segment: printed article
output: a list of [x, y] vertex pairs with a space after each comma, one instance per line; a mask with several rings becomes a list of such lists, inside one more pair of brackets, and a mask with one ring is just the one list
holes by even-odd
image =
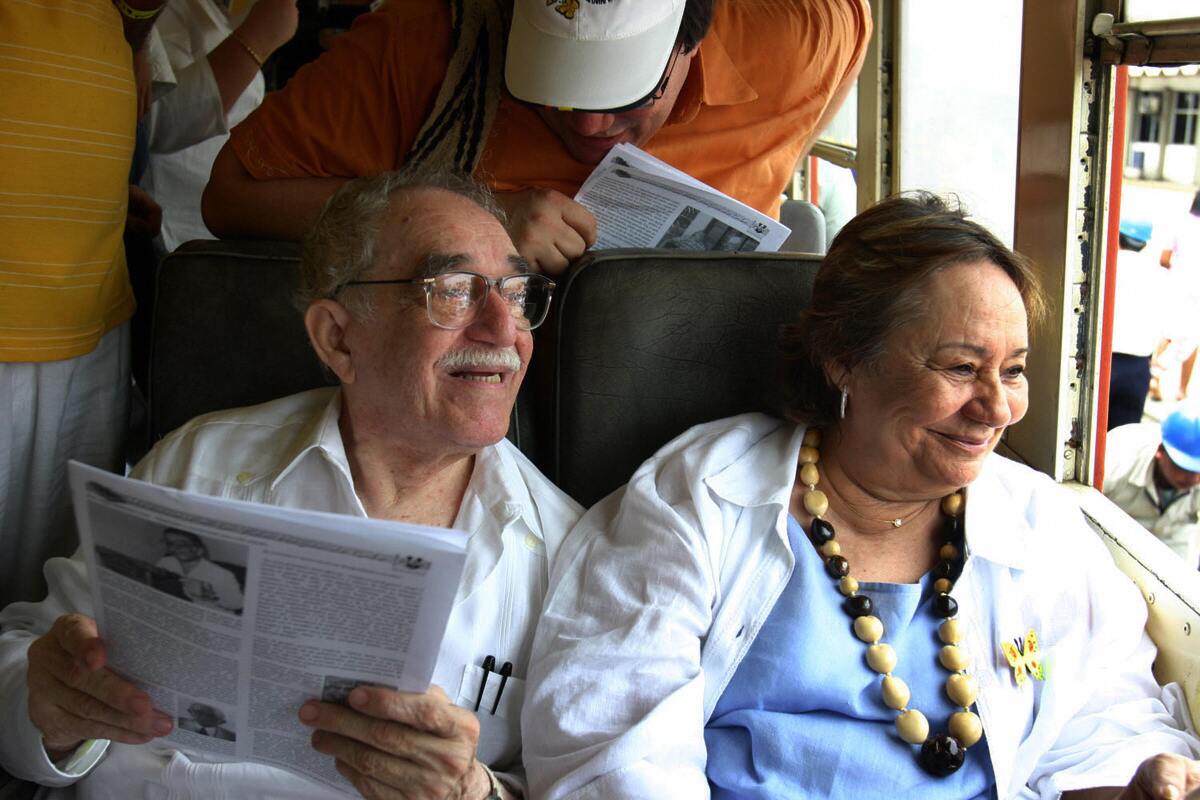
[[733, 252], [776, 252], [792, 231], [776, 220], [708, 186], [632, 145], [618, 144], [604, 158], [581, 187], [574, 199], [591, 211], [597, 219], [597, 249], [628, 247]]
[[71, 462], [71, 490], [100, 633], [105, 640], [112, 668], [149, 693], [157, 707], [176, 716], [177, 726], [166, 741], [207, 758], [256, 761], [289, 769], [345, 792], [351, 787], [335, 770], [333, 759], [313, 751], [309, 731], [296, 718], [300, 705], [311, 697], [343, 703], [354, 686], [365, 684], [421, 693], [429, 686], [465, 559], [465, 533], [341, 515], [293, 510], [197, 495], [145, 484]]

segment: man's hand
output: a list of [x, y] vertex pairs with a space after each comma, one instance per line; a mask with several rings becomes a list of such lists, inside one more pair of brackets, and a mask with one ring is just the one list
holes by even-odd
[[79, 614], [61, 616], [46, 634], [34, 641], [29, 648], [27, 677], [30, 719], [43, 735], [43, 744], [52, 760], [58, 760], [87, 739], [100, 738], [130, 744], [143, 744], [172, 730], [172, 718], [153, 709], [150, 697], [106, 668], [106, 651], [93, 619]]
[[452, 704], [444, 692], [436, 685], [423, 694], [403, 693], [381, 688], [357, 686], [349, 695], [349, 707], [310, 700], [299, 709], [301, 722], [317, 729], [312, 736], [313, 749], [336, 758], [336, 768], [364, 797], [373, 800], [447, 800], [474, 800], [487, 796], [489, 781], [474, 758], [480, 727], [473, 713]]
[[578, 203], [559, 192], [549, 189], [532, 189], [518, 192], [497, 193], [497, 200], [508, 216], [507, 228], [519, 254], [529, 261], [534, 268], [548, 275], [557, 275], [564, 271], [571, 261], [579, 256], [596, 242], [596, 221], [592, 213]]

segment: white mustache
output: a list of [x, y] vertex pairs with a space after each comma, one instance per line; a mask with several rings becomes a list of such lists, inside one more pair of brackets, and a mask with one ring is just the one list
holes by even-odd
[[447, 353], [438, 359], [437, 366], [450, 372], [467, 371], [503, 371], [518, 372], [523, 364], [514, 346], [496, 349], [479, 347], [469, 347]]

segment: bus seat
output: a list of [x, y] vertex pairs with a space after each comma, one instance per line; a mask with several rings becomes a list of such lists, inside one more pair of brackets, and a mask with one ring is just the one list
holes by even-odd
[[[301, 314], [291, 302], [298, 272], [300, 248], [296, 243], [261, 241], [195, 241], [186, 243], [165, 258], [159, 269], [152, 329], [148, 398], [148, 436], [150, 444], [199, 414], [258, 403], [333, 383], [310, 347]], [[532, 450], [532, 429], [519, 409], [528, 401], [518, 400], [508, 437], [529, 454]]]
[[780, 222], [791, 229], [791, 233], [780, 249], [784, 252], [792, 252], [824, 254], [827, 248], [826, 235], [826, 223], [824, 213], [814, 204], [801, 200], [788, 199], [782, 202], [780, 213]]
[[1116, 563], [1137, 585], [1148, 606], [1147, 631], [1159, 649], [1153, 670], [1160, 683], [1176, 682], [1184, 689], [1193, 725], [1200, 731], [1200, 573], [1098, 491], [1079, 484], [1065, 484], [1079, 494], [1081, 509], [1109, 549]]
[[158, 275], [152, 331], [148, 398], [149, 435], [151, 443], [199, 414], [258, 403], [327, 384], [322, 367], [308, 343], [301, 316], [291, 302], [299, 259], [299, 247], [293, 243], [258, 241], [194, 241], [185, 244], [163, 259]]
[[540, 374], [541, 397], [552, 396], [557, 402], [539, 416], [540, 439], [552, 446], [538, 461], [549, 478], [587, 507], [627, 481], [638, 465], [662, 445], [694, 424], [748, 411], [770, 409], [768, 393], [774, 377], [779, 325], [793, 320], [809, 301], [819, 255], [701, 253], [678, 251], [613, 250], [586, 254], [558, 286], [550, 346], [533, 361]]

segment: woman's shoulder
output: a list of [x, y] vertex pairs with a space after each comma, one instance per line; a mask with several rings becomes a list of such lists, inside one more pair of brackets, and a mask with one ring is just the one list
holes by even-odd
[[709, 495], [712, 483], [747, 484], [767, 490], [776, 483], [790, 482], [795, 467], [796, 427], [793, 423], [763, 413], [747, 413], [694, 426], [667, 443], [639, 467], [630, 480], [629, 489], [635, 492], [653, 494], [670, 505]]
[[664, 445], [642, 465], [638, 472], [649, 470], [658, 471], [671, 466], [703, 467], [718, 469], [741, 459], [774, 435], [788, 433], [793, 429], [793, 425], [777, 417], [761, 413], [746, 413], [693, 426]]

